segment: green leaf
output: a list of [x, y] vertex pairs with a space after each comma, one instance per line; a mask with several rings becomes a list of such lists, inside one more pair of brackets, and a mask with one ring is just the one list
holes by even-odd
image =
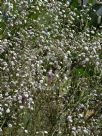
[[73, 70], [75, 71], [73, 71], [76, 76], [80, 77], [84, 77], [88, 76], [88, 72], [85, 68], [81, 67], [83, 68], [77, 68]]

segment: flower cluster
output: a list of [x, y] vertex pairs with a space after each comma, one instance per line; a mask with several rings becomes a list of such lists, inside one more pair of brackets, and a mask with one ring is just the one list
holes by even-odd
[[2, 19], [0, 21], [2, 25], [0, 29], [2, 33], [0, 36], [0, 97], [0, 134], [9, 135], [13, 134], [20, 135], [38, 135], [42, 133], [44, 135], [60, 135], [64, 136], [69, 134], [74, 136], [79, 135], [99, 135], [101, 132], [101, 123], [102, 119], [101, 114], [102, 95], [101, 91], [102, 75], [102, 32], [94, 26], [90, 26], [90, 17], [88, 13], [90, 7], [85, 7], [79, 11], [79, 10], [70, 6], [68, 2], [51, 0], [28, 0], [30, 1], [22, 0], [23, 1], [16, 0], [12, 1], [8, 0], [0, 3], [2, 5], [0, 15]]

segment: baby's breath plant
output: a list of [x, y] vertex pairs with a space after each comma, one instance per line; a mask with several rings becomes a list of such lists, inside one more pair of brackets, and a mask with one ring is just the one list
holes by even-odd
[[0, 1], [0, 73], [0, 135], [3, 136], [43, 136], [84, 136], [101, 135], [102, 125], [102, 106], [101, 108], [102, 102], [102, 64], [102, 37], [101, 26], [100, 29], [92, 25], [90, 14], [91, 5], [87, 5], [86, 7], [82, 7], [70, 5], [69, 1], [41, 0], [21, 0], [23, 1], [18, 0], [10, 1], [11, 0]]

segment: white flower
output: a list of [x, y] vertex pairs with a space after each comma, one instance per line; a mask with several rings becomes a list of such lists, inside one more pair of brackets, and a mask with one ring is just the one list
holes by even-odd
[[85, 62], [88, 62], [89, 60], [89, 58], [87, 58], [86, 57]]
[[25, 133], [28, 133], [28, 130], [24, 130]]
[[10, 109], [8, 108], [6, 111], [6, 113], [10, 113]]
[[63, 132], [60, 131], [57, 133], [61, 134]]
[[6, 107], [8, 107], [8, 104], [5, 104]]
[[68, 121], [72, 123], [73, 122], [72, 117], [73, 116], [69, 116], [67, 117]]
[[0, 128], [0, 132], [2, 132], [2, 128]]
[[40, 80], [41, 85], [43, 82], [43, 80]]
[[29, 98], [29, 102], [32, 103], [33, 103], [33, 99], [31, 98]]
[[81, 132], [81, 127], [79, 125], [77, 131], [80, 132]]
[[57, 79], [59, 76], [57, 73], [56, 75]]
[[88, 51], [88, 47], [86, 46], [83, 48]]
[[68, 57], [65, 55], [64, 58], [66, 61]]
[[0, 94], [0, 98], [2, 98], [2, 94]]
[[25, 107], [21, 105], [20, 108], [21, 109], [23, 109]]
[[2, 114], [2, 112], [0, 112], [0, 117]]
[[67, 80], [69, 79], [65, 76], [64, 79]]
[[4, 111], [4, 109], [0, 107], [0, 111]]
[[47, 2], [47, 0], [44, 0], [44, 2]]
[[25, 92], [24, 95], [27, 99], [29, 96], [27, 92]]
[[76, 136], [76, 132], [74, 131], [72, 131], [73, 136]]
[[86, 129], [85, 129], [82, 131], [86, 134], [88, 134], [88, 130]]
[[96, 65], [96, 66], [100, 66], [98, 65], [100, 64], [97, 60]]
[[22, 96], [20, 94], [18, 97], [18, 100], [22, 100]]
[[9, 95], [7, 91], [5, 94], [5, 96], [8, 96]]
[[93, 34], [96, 32], [92, 31], [90, 32]]
[[76, 131], [76, 127], [72, 127], [72, 130], [75, 131]]
[[69, 51], [67, 51], [68, 55], [70, 55], [72, 53]]
[[32, 107], [29, 108], [32, 110], [34, 110], [34, 108]]
[[48, 132], [46, 131], [43, 132], [46, 134], [48, 134]]
[[8, 124], [8, 127], [11, 128], [12, 128], [12, 124]]
[[84, 114], [79, 114], [79, 118], [80, 116], [82, 119], [83, 115]]

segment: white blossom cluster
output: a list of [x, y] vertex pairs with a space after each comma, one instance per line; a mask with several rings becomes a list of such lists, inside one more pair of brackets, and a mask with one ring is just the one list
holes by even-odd
[[[55, 117], [56, 121], [55, 130], [52, 129], [52, 134], [58, 134], [63, 136], [68, 134], [73, 136], [82, 135], [97, 135], [101, 133], [101, 128], [100, 130], [102, 120], [100, 114], [101, 106], [99, 109], [99, 105], [102, 104], [101, 94], [102, 72], [102, 32], [94, 27], [88, 27], [87, 22], [91, 20], [89, 16], [86, 11], [89, 11], [89, 9], [85, 9], [81, 10], [81, 14], [77, 13], [78, 9], [74, 9], [70, 7], [68, 3], [52, 0], [53, 1], [47, 0], [27, 0], [18, 1], [20, 0], [14, 0], [13, 2], [9, 0], [5, 0], [2, 4], [0, 15], [1, 15], [2, 19], [0, 20], [3, 25], [0, 29], [2, 33], [0, 42], [0, 133], [3, 133], [4, 128], [8, 128], [8, 134], [10, 129], [14, 132], [16, 126], [18, 130], [17, 133], [21, 130], [22, 134], [29, 135], [33, 134], [37, 135], [40, 133], [47, 135], [49, 134], [49, 127], [47, 123], [51, 118], [51, 117]], [[94, 116], [90, 119], [85, 117], [89, 108], [95, 109], [95, 118]], [[34, 126], [29, 125], [30, 120]], [[76, 25], [78, 21], [80, 25]], [[40, 120], [40, 123], [37, 121]], [[57, 113], [54, 115], [52, 114]]]

